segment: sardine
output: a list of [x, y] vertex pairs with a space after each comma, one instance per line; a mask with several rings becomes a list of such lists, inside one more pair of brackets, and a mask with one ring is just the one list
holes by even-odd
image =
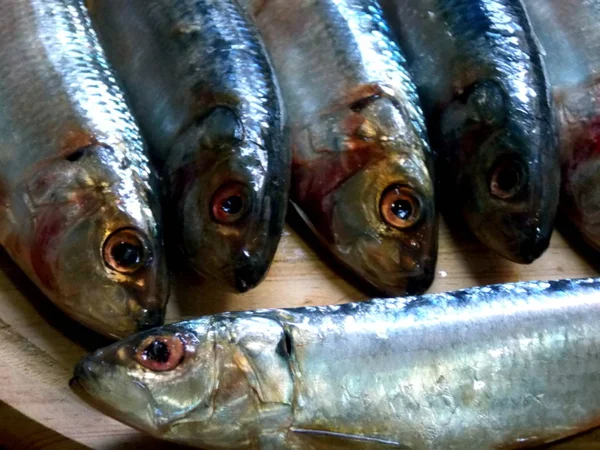
[[211, 449], [285, 449], [304, 450], [337, 448], [435, 450], [477, 450], [532, 447], [580, 432], [600, 424], [600, 324], [600, 279], [520, 283], [473, 288], [455, 292], [402, 299], [378, 299], [367, 302], [332, 306], [227, 313], [179, 323], [136, 335], [84, 358], [76, 368], [71, 385], [95, 406], [129, 425], [170, 441]]
[[168, 280], [163, 255], [159, 203], [156, 182], [138, 129], [92, 29], [87, 13], [78, 0], [1, 0], [0, 8], [0, 242], [10, 255], [49, 298], [75, 319], [104, 334], [121, 337], [142, 329], [162, 324], [168, 293]]
[[525, 0], [524, 4], [528, 10], [534, 30], [544, 50], [544, 58], [549, 80], [552, 86], [562, 164], [561, 215], [574, 223], [585, 239], [600, 250], [600, 0]]
[[387, 294], [417, 293], [426, 289], [432, 282], [437, 254], [437, 218], [434, 205], [434, 192], [429, 170], [431, 159], [416, 91], [404, 66], [405, 61], [381, 16], [381, 10], [375, 0], [241, 0], [254, 19], [271, 55], [286, 107], [287, 121], [292, 147], [292, 182], [291, 199], [300, 213], [335, 256], [359, 276]]
[[461, 214], [472, 232], [486, 245], [506, 258], [519, 263], [530, 263], [541, 255], [549, 245], [558, 203], [560, 171], [558, 149], [552, 115], [549, 86], [544, 73], [539, 48], [520, 0], [381, 0], [385, 13], [405, 52], [423, 104], [433, 149], [436, 153], [442, 203], [448, 212]]
[[239, 291], [247, 291], [263, 279], [273, 258], [282, 232], [289, 188], [290, 166], [289, 148], [285, 145], [278, 93], [264, 49], [255, 28], [233, 0], [91, 0], [90, 7], [93, 21], [110, 60], [123, 82], [134, 112], [151, 147], [151, 153], [167, 184], [167, 203], [172, 226], [166, 237], [178, 242], [190, 266], [207, 277], [222, 279]]

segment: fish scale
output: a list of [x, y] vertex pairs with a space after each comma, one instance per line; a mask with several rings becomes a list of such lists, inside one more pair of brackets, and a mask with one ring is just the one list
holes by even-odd
[[[293, 18], [294, 22], [301, 21], [296, 26], [312, 30], [310, 35], [281, 35], [280, 39], [296, 39], [296, 49], [290, 48], [291, 52], [302, 52], [305, 67], [312, 81], [310, 85], [302, 85], [299, 80], [282, 75], [279, 81], [289, 100], [287, 107], [291, 122], [307, 123], [311, 117], [317, 117], [342, 100], [358, 85], [375, 81], [390, 87], [400, 99], [408, 98], [407, 108], [418, 103], [415, 90], [404, 67], [405, 60], [398, 48], [390, 38], [390, 32], [377, 7], [371, 2], [340, 2], [330, 5], [325, 2], [317, 2], [313, 5], [301, 2], [298, 12], [301, 19]], [[410, 111], [412, 120], [423, 127], [420, 111], [417, 107]], [[269, 49], [279, 61], [282, 49], [270, 44]], [[307, 149], [299, 148], [304, 157], [311, 157]], [[315, 61], [327, 61], [327, 64], [317, 65]], [[313, 90], [320, 85], [321, 89], [317, 93]], [[264, 14], [269, 14], [267, 2]], [[318, 40], [319, 46], [311, 45]], [[291, 20], [281, 16], [282, 21]], [[329, 69], [335, 67], [335, 72]]]
[[[214, 93], [226, 93], [239, 111], [239, 116], [248, 135], [248, 139], [258, 142], [262, 140], [258, 133], [270, 126], [271, 114], [268, 107], [276, 101], [270, 81], [265, 76], [269, 69], [259, 42], [249, 29], [247, 22], [243, 20], [235, 3], [224, 1], [180, 1], [170, 5], [165, 2], [149, 2], [148, 13], [161, 34], [177, 36], [171, 45], [181, 47], [183, 55], [175, 64], [182, 64], [185, 68], [181, 82], [186, 86], [198, 85], [200, 89], [210, 88]], [[197, 102], [199, 110], [195, 113], [199, 116], [212, 107], [210, 103], [204, 104]], [[204, 80], [211, 80], [210, 86], [203, 86]], [[158, 150], [164, 151], [169, 148], [160, 146]], [[266, 162], [266, 157], [259, 158]]]
[[[502, 448], [527, 448], [557, 440], [597, 426], [600, 420], [600, 401], [595, 394], [600, 388], [600, 342], [596, 317], [600, 311], [600, 279], [582, 279], [516, 283], [472, 288], [454, 292], [399, 299], [381, 299], [342, 305], [225, 313], [171, 325], [135, 336], [85, 357], [76, 368], [72, 386], [95, 406], [118, 419], [163, 439], [203, 448], [318, 450], [327, 448], [484, 450]], [[156, 339], [182, 343], [187, 352], [181, 361], [174, 355], [171, 369], [155, 372], [140, 358]]]
[[[148, 160], [136, 124], [124, 101], [123, 96], [105, 59], [82, 6], [75, 2], [69, 5], [40, 2], [27, 2], [37, 5], [35, 13], [25, 5], [19, 10], [12, 25], [2, 28], [6, 34], [1, 38], [9, 47], [4, 53], [12, 66], [27, 65], [27, 70], [35, 70], [36, 78], [17, 78], [20, 72], [5, 67], [3, 75], [16, 88], [3, 92], [3, 98], [15, 98], [11, 102], [17, 109], [12, 117], [20, 121], [9, 129], [16, 130], [26, 126], [28, 136], [37, 135], [40, 126], [48, 124], [53, 127], [52, 131], [59, 131], [64, 123], [76, 125], [84, 122], [86, 128], [101, 136], [109, 145], [127, 143], [134, 150], [128, 156], [135, 159], [132, 169], [139, 171], [139, 180], [149, 180]], [[53, 155], [54, 149], [51, 145], [42, 145], [49, 138], [57, 140], [52, 144], [60, 145], [64, 135], [59, 132], [49, 133], [42, 128], [32, 149], [32, 162], [41, 157]], [[23, 48], [21, 39], [11, 39], [17, 33], [30, 33], [36, 28], [41, 31], [40, 39], [29, 48]], [[8, 18], [15, 14], [13, 5], [7, 2], [3, 15]], [[34, 97], [42, 107], [33, 109], [30, 102]], [[46, 148], [52, 149], [45, 156], [40, 152]], [[115, 145], [115, 151], [120, 152], [121, 146]], [[71, 97], [77, 99], [77, 103], [70, 102]], [[23, 96], [23, 90], [30, 95]], [[7, 171], [7, 176], [15, 172]], [[10, 124], [3, 133], [8, 132]], [[27, 151], [26, 147], [19, 151]]]
[[[82, 3], [75, 0], [43, 1], [39, 0], [7, 1], [0, 4], [0, 100], [0, 180], [3, 209], [0, 218], [0, 239], [10, 255], [39, 287], [60, 307], [76, 319], [106, 335], [123, 336], [140, 329], [161, 324], [168, 293], [166, 270], [162, 256], [162, 235], [155, 174], [152, 169], [139, 130], [105, 57]], [[136, 249], [144, 253], [143, 266], [125, 274], [126, 268], [109, 266], [105, 252], [125, 228], [130, 236], [136, 235]]]

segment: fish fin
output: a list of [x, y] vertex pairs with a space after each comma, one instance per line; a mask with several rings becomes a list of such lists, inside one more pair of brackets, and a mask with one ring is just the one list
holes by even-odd
[[305, 436], [312, 440], [317, 440], [326, 442], [328, 447], [335, 448], [341, 447], [346, 448], [366, 449], [385, 449], [410, 450], [411, 447], [395, 441], [362, 435], [344, 433], [322, 430], [316, 430], [297, 428], [291, 428], [290, 431], [297, 434]]
[[[529, 430], [529, 432], [511, 436], [505, 439], [504, 442], [494, 447], [495, 450], [506, 450], [546, 448], [547, 445], [558, 441], [568, 443], [572, 439], [581, 438], [587, 433], [591, 432], [590, 436], [596, 437], [600, 424], [600, 417], [596, 417], [591, 420], [580, 424], [577, 426], [562, 428], [557, 431], [549, 432], [546, 430]], [[567, 448], [567, 444], [563, 447]], [[596, 448], [595, 446], [589, 448]]]

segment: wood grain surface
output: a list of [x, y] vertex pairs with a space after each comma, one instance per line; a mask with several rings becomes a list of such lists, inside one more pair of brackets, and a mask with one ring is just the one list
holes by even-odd
[[[109, 342], [64, 316], [45, 299], [4, 253], [0, 253], [0, 393], [0, 450], [32, 449], [71, 450], [84, 448], [117, 450], [126, 449], [173, 449], [178, 447], [156, 441], [96, 412], [80, 401], [67, 387], [72, 368], [83, 354]], [[362, 300], [373, 294], [346, 282], [347, 274], [321, 250], [315, 241], [303, 231], [301, 238], [293, 229], [304, 230], [297, 226], [286, 228], [274, 263], [267, 278], [258, 288], [243, 295], [224, 292], [216, 285], [198, 280], [193, 275], [177, 270], [168, 315], [169, 321], [223, 311], [251, 309], [262, 307], [287, 307], [331, 304]], [[542, 258], [530, 266], [520, 266], [503, 260], [457, 229], [451, 233], [442, 225], [436, 281], [429, 292], [437, 292], [493, 283], [523, 280], [597, 276], [600, 263], [597, 256], [580, 244], [567, 243], [560, 234], [555, 233], [550, 248]], [[600, 431], [594, 432], [547, 447], [556, 450], [600, 449]]]

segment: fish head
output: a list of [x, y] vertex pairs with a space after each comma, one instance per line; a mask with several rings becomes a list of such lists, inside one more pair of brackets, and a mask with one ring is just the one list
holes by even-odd
[[[508, 95], [508, 90], [499, 82], [492, 80], [476, 82], [445, 110], [442, 119], [442, 136], [456, 174], [456, 195], [461, 200], [457, 203], [468, 226], [483, 243], [504, 257], [515, 262], [527, 264], [538, 258], [548, 247], [554, 224], [558, 200], [560, 171], [556, 140], [554, 133], [552, 114], [542, 99], [536, 99], [535, 95], [527, 101], [520, 97], [530, 93]], [[439, 174], [444, 177], [444, 169], [440, 166]]]
[[580, 84], [570, 90], [557, 90], [554, 97], [558, 120], [560, 124], [561, 134], [562, 188], [560, 206], [563, 217], [574, 224], [587, 242], [596, 248], [600, 248], [600, 116], [597, 105], [600, 99], [600, 85], [595, 83], [586, 88]]
[[[340, 145], [346, 147], [321, 156], [317, 170], [309, 166], [294, 169], [295, 175], [310, 182], [293, 186], [292, 197], [303, 201], [299, 208], [317, 232], [330, 247], [338, 259], [372, 285], [389, 295], [415, 294], [425, 291], [432, 282], [437, 255], [437, 220], [433, 183], [428, 165], [429, 149], [427, 143], [406, 118], [410, 114], [392, 98], [380, 93], [353, 105], [352, 109], [341, 111], [342, 118], [332, 117], [328, 120], [321, 120], [331, 138], [318, 146], [325, 148]], [[318, 133], [313, 133], [312, 142], [318, 142]]]
[[159, 437], [182, 443], [214, 448], [227, 445], [231, 448], [244, 448], [261, 431], [277, 430], [290, 425], [293, 384], [289, 361], [291, 341], [280, 322], [269, 318], [246, 316], [234, 315], [200, 319], [168, 326], [138, 334], [83, 358], [76, 367], [70, 385], [85, 400], [105, 413], [127, 424]]
[[77, 320], [99, 332], [112, 337], [121, 337], [137, 331], [162, 324], [168, 293], [168, 277], [161, 252], [162, 239], [158, 222], [158, 199], [153, 198], [151, 190], [144, 181], [136, 179], [130, 165], [137, 163], [123, 158], [120, 150], [106, 145], [94, 144], [71, 153], [65, 158], [57, 158], [39, 168], [24, 182], [21, 208], [14, 208], [28, 215], [31, 229], [24, 228], [16, 231], [14, 240], [9, 240], [7, 247], [17, 260], [25, 261], [29, 273], [43, 291], [62, 309]]
[[176, 186], [174, 202], [177, 206], [177, 218], [181, 233], [183, 250], [191, 267], [204, 276], [223, 280], [236, 291], [244, 292], [256, 286], [265, 276], [274, 256], [283, 226], [289, 177], [284, 155], [277, 161], [269, 156], [274, 151], [264, 146], [281, 144], [275, 140], [246, 136], [244, 128], [237, 116], [231, 109], [222, 107], [215, 109], [190, 132], [180, 140], [173, 155], [188, 153], [182, 149], [194, 145], [198, 150], [193, 152], [192, 159], [171, 164], [180, 168], [174, 171], [172, 184]]
[[564, 197], [561, 202], [561, 206], [575, 224], [586, 240], [597, 248], [600, 247], [600, 158], [595, 157], [584, 160], [579, 164], [572, 164], [572, 166], [565, 175], [564, 192]]

